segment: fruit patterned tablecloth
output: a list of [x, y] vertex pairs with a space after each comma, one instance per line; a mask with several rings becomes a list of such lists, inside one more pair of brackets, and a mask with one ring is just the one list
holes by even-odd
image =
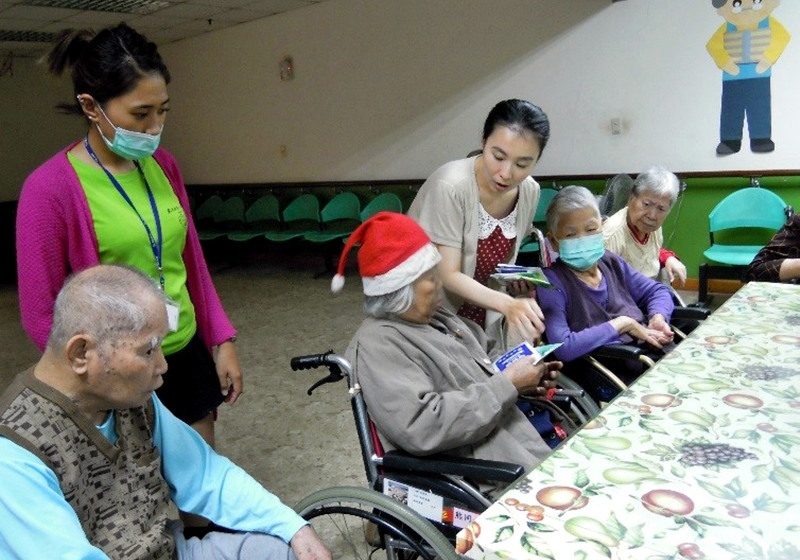
[[542, 463], [506, 491], [499, 500], [458, 536], [457, 549], [473, 559], [640, 560], [800, 560], [800, 286], [751, 282], [740, 290], [676, 348]]

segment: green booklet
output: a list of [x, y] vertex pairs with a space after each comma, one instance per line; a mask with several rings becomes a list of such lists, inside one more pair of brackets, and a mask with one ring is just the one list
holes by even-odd
[[489, 277], [494, 279], [504, 286], [513, 281], [524, 280], [531, 282], [533, 285], [548, 288], [552, 287], [552, 283], [547, 278], [540, 267], [526, 267], [514, 265], [501, 264], [496, 267], [496, 272]]

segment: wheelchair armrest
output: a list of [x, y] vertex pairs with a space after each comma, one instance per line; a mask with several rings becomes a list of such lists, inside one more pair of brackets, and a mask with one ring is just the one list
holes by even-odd
[[673, 311], [672, 315], [672, 319], [682, 319], [705, 320], [710, 314], [710, 310], [697, 307], [686, 307], [676, 306]]
[[642, 348], [636, 346], [624, 344], [607, 344], [592, 351], [589, 355], [596, 358], [627, 359], [638, 360], [643, 353]]
[[524, 468], [520, 465], [512, 463], [478, 459], [448, 456], [439, 454], [420, 457], [398, 450], [392, 450], [383, 455], [383, 466], [390, 469], [396, 469], [414, 472], [426, 472], [438, 474], [446, 474], [465, 477], [476, 480], [483, 481], [487, 480], [503, 482], [512, 482], [524, 474]]

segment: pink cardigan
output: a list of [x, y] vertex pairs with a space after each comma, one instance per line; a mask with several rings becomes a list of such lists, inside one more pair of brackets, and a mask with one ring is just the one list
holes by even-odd
[[[67, 275], [99, 263], [98, 243], [89, 206], [77, 176], [66, 155], [72, 144], [55, 155], [34, 171], [26, 180], [19, 199], [16, 222], [16, 246], [20, 305], [23, 327], [39, 348], [44, 350], [52, 323], [52, 313], [55, 299]], [[191, 215], [188, 199], [180, 170], [174, 157], [163, 149], [157, 149], [154, 157], [165, 173], [186, 214], [188, 223], [187, 239], [183, 255], [187, 271], [187, 285], [191, 299], [195, 306], [199, 335], [209, 349], [235, 335], [236, 331], [226, 315], [210, 277]]]

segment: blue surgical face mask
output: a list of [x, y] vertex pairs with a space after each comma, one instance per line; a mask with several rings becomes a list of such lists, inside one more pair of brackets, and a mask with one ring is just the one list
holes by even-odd
[[105, 118], [114, 129], [115, 133], [113, 141], [109, 141], [103, 134], [98, 124], [95, 123], [101, 136], [108, 147], [112, 152], [128, 160], [137, 160], [145, 158], [152, 155], [158, 147], [160, 142], [163, 125], [156, 135], [132, 131], [118, 127], [112, 123], [98, 103], [98, 107]]
[[558, 241], [559, 247], [559, 257], [568, 267], [581, 271], [589, 270], [603, 255], [605, 251], [604, 239], [602, 233], [592, 235], [584, 236], [576, 238], [566, 238]]

